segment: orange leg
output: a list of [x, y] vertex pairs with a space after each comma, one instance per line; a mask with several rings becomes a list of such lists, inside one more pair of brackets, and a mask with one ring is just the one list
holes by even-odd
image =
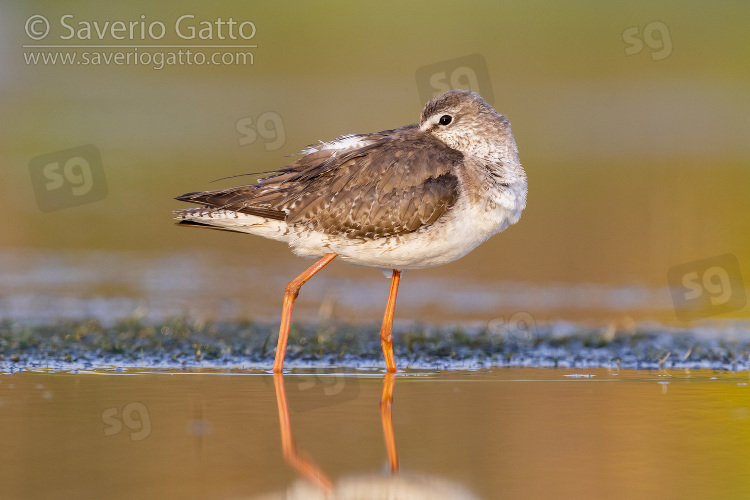
[[391, 373], [387, 373], [384, 377], [384, 382], [382, 395], [380, 405], [381, 417], [386, 447], [388, 454], [392, 473], [398, 472], [398, 461], [395, 437], [392, 420], [392, 410], [393, 390], [395, 382], [395, 374]]
[[291, 321], [292, 311], [295, 299], [296, 299], [303, 284], [330, 262], [338, 255], [334, 253], [327, 254], [296, 278], [287, 284], [284, 297], [279, 335], [273, 372], [278, 373], [282, 372]]
[[283, 377], [281, 374], [275, 373], [274, 377], [281, 432], [282, 450], [286, 462], [293, 467], [303, 476], [324, 490], [324, 493], [329, 494], [333, 488], [331, 480], [316, 466], [311, 462], [302, 457], [296, 448], [293, 441]]
[[395, 373], [397, 370], [392, 347], [392, 326], [398, 289], [400, 278], [400, 271], [394, 269], [393, 271], [390, 289], [380, 336], [387, 369], [388, 373]]

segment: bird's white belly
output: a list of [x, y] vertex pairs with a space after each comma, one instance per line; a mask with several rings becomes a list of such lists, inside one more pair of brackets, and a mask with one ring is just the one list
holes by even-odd
[[319, 256], [328, 252], [336, 253], [343, 260], [352, 264], [385, 269], [396, 269], [401, 270], [426, 268], [445, 264], [461, 258], [494, 234], [504, 229], [519, 218], [499, 204], [481, 206], [471, 205], [464, 200], [430, 226], [415, 232], [393, 237], [376, 239], [353, 239], [311, 231], [303, 231], [288, 240], [295, 254], [308, 257]]
[[493, 196], [488, 195], [479, 202], [471, 203], [465, 195], [439, 219], [430, 225], [411, 233], [383, 238], [350, 238], [340, 235], [333, 235], [300, 225], [289, 225], [285, 222], [231, 211], [209, 211], [187, 215], [185, 219], [192, 219], [215, 226], [286, 242], [297, 255], [307, 257], [320, 257], [327, 253], [337, 253], [341, 260], [352, 264], [383, 269], [419, 269], [441, 265], [461, 258], [493, 235], [505, 229], [518, 220], [525, 205], [526, 185], [524, 180]]

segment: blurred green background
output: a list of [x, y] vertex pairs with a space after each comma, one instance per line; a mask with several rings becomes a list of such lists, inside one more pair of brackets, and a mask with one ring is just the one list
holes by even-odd
[[[642, 300], [632, 308], [603, 316], [673, 320], [666, 273], [671, 267], [731, 252], [738, 258], [743, 276], [750, 276], [750, 34], [747, 28], [750, 5], [743, 2], [632, 2], [620, 5], [595, 2], [287, 2], [241, 1], [161, 3], [136, 1], [130, 3], [11, 1], [0, 6], [1, 212], [0, 252], [19, 261], [40, 253], [64, 256], [91, 251], [130, 256], [124, 265], [199, 251], [212, 262], [264, 267], [287, 281], [306, 266], [281, 244], [245, 235], [173, 227], [170, 210], [187, 207], [172, 198], [183, 193], [251, 182], [249, 177], [210, 182], [218, 178], [279, 168], [305, 145], [349, 133], [376, 131], [416, 122], [431, 84], [472, 84], [510, 119], [529, 182], [528, 206], [519, 224], [496, 236], [463, 259], [443, 267], [409, 274], [404, 281], [434, 277], [493, 287], [520, 282], [532, 287], [588, 285], [654, 291], [662, 302], [651, 312]], [[253, 64], [201, 65], [69, 65], [32, 63], [28, 54], [102, 52], [175, 52], [181, 48], [30, 48], [23, 45], [75, 43], [113, 45], [250, 43]], [[103, 199], [43, 213], [30, 178], [30, 164], [34, 158], [89, 144], [99, 149], [107, 187], [93, 185]], [[68, 33], [59, 22], [63, 15], [78, 30], [84, 22], [163, 22], [167, 33], [161, 40], [117, 40], [108, 34], [101, 40], [60, 39]], [[183, 40], [174, 34], [174, 21], [188, 13], [194, 21], [251, 20], [257, 31], [250, 41], [219, 40], [216, 30], [210, 40]], [[381, 280], [374, 271], [337, 264], [329, 276]], [[28, 35], [30, 17], [42, 14], [50, 23], [50, 34], [38, 42]], [[561, 305], [546, 312], [551, 317], [585, 318]], [[265, 289], [270, 305], [280, 301], [281, 289]], [[103, 290], [100, 283], [95, 294], [123, 295], [130, 291]], [[748, 306], [729, 316], [747, 316]], [[15, 293], [7, 280], [2, 294]], [[220, 49], [200, 48], [192, 50], [208, 54]], [[219, 50], [233, 54], [247, 50], [228, 48]], [[430, 307], [418, 319], [430, 319]], [[33, 282], [23, 293], [35, 293]]]

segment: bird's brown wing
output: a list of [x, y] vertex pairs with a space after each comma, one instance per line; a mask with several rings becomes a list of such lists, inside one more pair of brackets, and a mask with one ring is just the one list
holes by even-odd
[[202, 193], [193, 193], [177, 198], [224, 210], [231, 210], [281, 220], [316, 231], [353, 238], [373, 238], [397, 235], [415, 231], [434, 222], [452, 206], [458, 195], [458, 181], [454, 171], [463, 164], [463, 155], [412, 125], [400, 129], [362, 136], [356, 147], [341, 149], [320, 147], [308, 149], [308, 154], [271, 177], [261, 179], [254, 185]]

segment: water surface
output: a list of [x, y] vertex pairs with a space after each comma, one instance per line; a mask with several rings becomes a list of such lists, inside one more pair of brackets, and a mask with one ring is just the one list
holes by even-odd
[[416, 489], [435, 499], [434, 488], [450, 496], [470, 498], [739, 498], [750, 494], [750, 390], [748, 374], [699, 370], [652, 371], [506, 368], [468, 372], [407, 371], [390, 380], [378, 372], [329, 373], [297, 370], [275, 379], [266, 372], [234, 369], [154, 370], [116, 368], [86, 372], [23, 371], [0, 376], [0, 440], [3, 444], [0, 467], [4, 498], [282, 498], [287, 491], [309, 497], [325, 488], [338, 492]]

